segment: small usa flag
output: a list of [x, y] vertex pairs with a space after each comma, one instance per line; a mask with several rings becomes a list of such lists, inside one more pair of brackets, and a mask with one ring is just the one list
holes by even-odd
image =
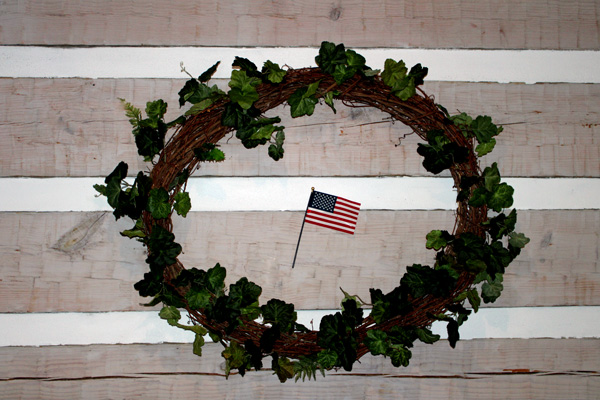
[[311, 195], [305, 217], [305, 222], [350, 234], [354, 234], [360, 208], [360, 203], [349, 200], [344, 198], [323, 193], [314, 190]]

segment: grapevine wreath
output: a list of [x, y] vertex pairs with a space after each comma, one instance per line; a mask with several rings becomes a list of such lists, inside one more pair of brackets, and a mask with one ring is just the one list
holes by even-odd
[[[123, 161], [105, 178], [105, 185], [95, 185], [95, 189], [107, 198], [116, 219], [126, 216], [135, 221], [134, 227], [121, 234], [139, 240], [147, 247], [149, 270], [134, 286], [141, 296], [154, 298], [148, 305], [164, 304], [159, 316], [170, 324], [196, 333], [192, 351], [200, 356], [205, 334], [224, 345], [225, 370], [227, 377], [233, 369], [241, 375], [252, 368], [260, 371], [266, 360], [282, 382], [290, 378], [316, 378], [316, 372], [339, 368], [351, 370], [354, 362], [367, 353], [388, 356], [395, 367], [408, 365], [414, 340], [432, 344], [440, 338], [429, 329], [434, 321], [446, 322], [449, 342], [453, 348], [459, 338], [458, 328], [482, 302], [494, 302], [501, 295], [504, 270], [530, 239], [515, 231], [517, 211], [502, 212], [513, 204], [513, 187], [501, 182], [497, 163], [480, 170], [477, 159], [493, 150], [496, 136], [503, 129], [493, 124], [489, 116], [452, 115], [419, 88], [428, 71], [418, 63], [409, 70], [403, 61], [386, 60], [383, 72], [366, 67], [364, 57], [340, 44], [323, 42], [315, 60], [318, 67], [298, 69], [284, 68], [268, 60], [260, 70], [250, 60], [235, 57], [228, 93], [207, 84], [218, 67], [218, 62], [197, 78], [190, 78], [178, 94], [180, 107], [192, 104], [183, 115], [168, 124], [163, 118], [168, 105], [162, 100], [147, 102], [144, 119], [140, 110], [122, 99], [124, 107], [132, 125], [138, 152], [151, 166], [149, 174], [139, 171], [133, 183], [127, 183], [128, 167]], [[370, 313], [365, 313], [363, 300], [346, 294], [341, 304], [342, 311], [322, 318], [317, 332], [296, 322], [295, 306], [277, 298], [259, 305], [261, 287], [244, 277], [225, 288], [226, 269], [218, 264], [206, 270], [184, 267], [177, 257], [183, 251], [172, 232], [173, 212], [185, 217], [192, 205], [186, 189], [187, 178], [204, 162], [223, 161], [224, 155], [216, 143], [233, 130], [246, 149], [269, 143], [268, 154], [276, 161], [284, 156], [284, 127], [277, 125], [281, 118], [264, 116], [267, 111], [287, 102], [292, 117], [311, 115], [316, 105], [323, 102], [336, 111], [334, 101], [353, 107], [373, 107], [388, 113], [392, 119], [407, 125], [425, 142], [417, 145], [424, 167], [434, 175], [449, 169], [457, 192], [456, 222], [453, 231], [433, 230], [426, 235], [426, 247], [436, 251], [433, 267], [416, 264], [408, 267], [398, 286], [387, 294], [378, 289], [370, 288]], [[180, 309], [186, 309], [193, 325], [180, 324]]]

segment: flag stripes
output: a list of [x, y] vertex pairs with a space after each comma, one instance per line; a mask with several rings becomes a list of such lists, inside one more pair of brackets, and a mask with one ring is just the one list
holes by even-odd
[[343, 198], [315, 191], [311, 195], [305, 217], [305, 222], [350, 234], [354, 234], [359, 213], [360, 207], [360, 203]]

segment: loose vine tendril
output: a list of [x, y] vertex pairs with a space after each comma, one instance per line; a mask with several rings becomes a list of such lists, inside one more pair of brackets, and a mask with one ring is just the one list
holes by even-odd
[[[163, 120], [168, 106], [163, 100], [147, 102], [144, 115], [141, 110], [121, 99], [133, 131], [139, 155], [151, 164], [151, 173], [138, 172], [132, 185], [125, 182], [129, 166], [122, 161], [106, 178], [105, 184], [94, 186], [113, 209], [115, 218], [130, 217], [135, 225], [120, 234], [139, 240], [147, 247], [149, 271], [134, 286], [141, 296], [153, 298], [148, 305], [164, 304], [159, 315], [171, 325], [194, 332], [193, 353], [201, 355], [205, 334], [224, 345], [225, 375], [236, 369], [241, 375], [251, 369], [262, 370], [266, 356], [271, 358], [270, 367], [282, 382], [290, 378], [316, 378], [316, 372], [339, 368], [350, 371], [355, 361], [367, 353], [389, 357], [394, 366], [408, 366], [414, 341], [433, 343], [441, 338], [429, 329], [434, 321], [446, 322], [450, 346], [454, 347], [459, 338], [459, 326], [484, 303], [494, 302], [502, 293], [504, 271], [530, 239], [515, 231], [517, 211], [503, 212], [513, 205], [513, 188], [502, 182], [497, 164], [479, 170], [478, 158], [492, 151], [502, 127], [496, 126], [489, 116], [452, 115], [419, 88], [428, 71], [418, 63], [409, 70], [403, 61], [386, 60], [383, 72], [366, 66], [364, 57], [340, 44], [323, 42], [316, 58], [317, 68], [285, 69], [268, 60], [260, 70], [250, 60], [235, 57], [228, 93], [207, 84], [219, 66], [218, 62], [197, 78], [190, 77], [178, 94], [180, 107], [190, 105], [183, 115], [171, 122]], [[225, 288], [226, 269], [218, 264], [209, 269], [185, 268], [178, 259], [182, 249], [172, 232], [172, 213], [185, 217], [192, 207], [185, 183], [193, 171], [205, 162], [220, 162], [226, 158], [216, 143], [232, 130], [247, 149], [268, 143], [268, 155], [276, 161], [284, 157], [285, 132], [279, 117], [267, 117], [264, 113], [282, 104], [288, 104], [292, 117], [310, 116], [318, 103], [326, 103], [335, 114], [337, 100], [348, 106], [367, 106], [380, 109], [409, 127], [424, 140], [417, 147], [425, 168], [435, 175], [449, 169], [457, 190], [456, 224], [453, 232], [434, 230], [427, 234], [425, 246], [437, 252], [432, 266], [413, 264], [401, 278], [399, 286], [388, 293], [370, 288], [370, 313], [366, 315], [363, 300], [345, 293], [340, 312], [322, 317], [318, 332], [297, 323], [294, 305], [275, 298], [259, 304], [262, 287], [244, 277]], [[187, 310], [193, 325], [180, 324], [180, 309]]]

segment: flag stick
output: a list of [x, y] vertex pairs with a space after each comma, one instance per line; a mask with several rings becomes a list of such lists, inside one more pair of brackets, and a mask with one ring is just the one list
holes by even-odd
[[311, 195], [307, 204], [307, 209], [306, 207], [305, 213], [302, 224], [301, 229], [298, 240], [293, 261], [292, 268], [294, 268], [298, 251], [299, 246], [305, 222], [306, 216], [306, 212], [307, 214], [309, 204], [315, 189], [313, 186], [311, 189]]

